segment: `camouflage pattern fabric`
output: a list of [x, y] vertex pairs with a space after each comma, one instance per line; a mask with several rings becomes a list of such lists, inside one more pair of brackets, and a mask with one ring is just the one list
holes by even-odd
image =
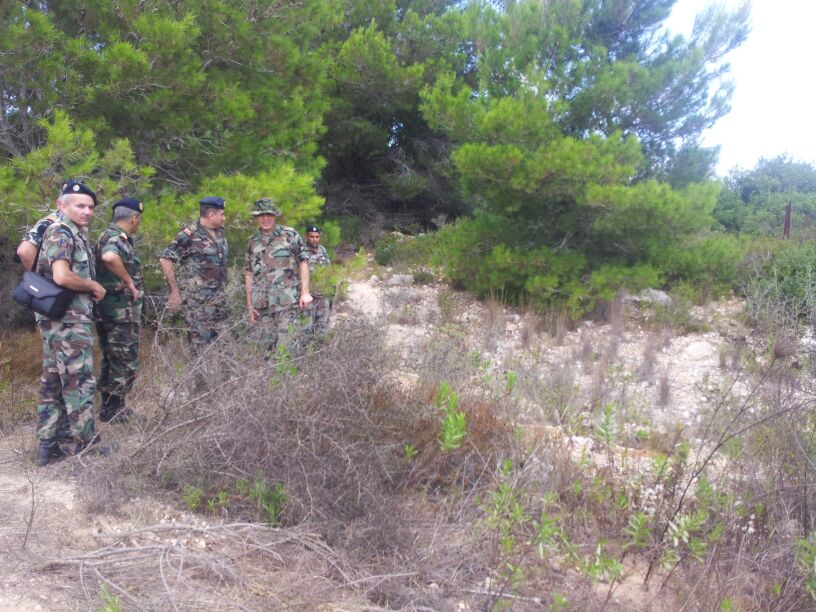
[[[107, 291], [105, 298], [97, 304], [97, 313], [100, 319], [96, 325], [102, 357], [98, 388], [101, 392], [124, 397], [131, 389], [138, 373], [139, 359], [140, 325], [144, 291], [140, 259], [136, 251], [133, 238], [113, 223], [101, 233], [97, 241], [97, 267], [99, 274], [97, 279]], [[133, 301], [131, 292], [125, 288], [119, 278], [107, 269], [100, 259], [104, 253], [113, 253], [119, 256], [127, 272], [139, 292], [139, 300]]]
[[[307, 313], [310, 319], [310, 331], [315, 334], [322, 335], [327, 331], [332, 305], [331, 299], [319, 292], [312, 291], [313, 302], [308, 308]], [[305, 250], [309, 264], [310, 273], [314, 273], [315, 269], [320, 266], [330, 265], [330, 260], [327, 251], [323, 245], [318, 245], [316, 249], [307, 244]]]
[[[36, 271], [42, 275], [50, 278], [54, 277], [51, 268], [53, 262], [60, 259], [69, 261], [71, 270], [80, 277], [87, 279], [95, 279], [95, 263], [91, 248], [87, 238], [87, 233], [60, 214], [59, 222], [52, 223], [45, 231]], [[68, 308], [62, 319], [63, 323], [92, 323], [93, 303], [89, 293], [77, 293]], [[42, 315], [36, 314], [37, 321], [49, 320]]]
[[248, 239], [246, 258], [245, 272], [253, 275], [253, 280], [251, 301], [254, 307], [259, 310], [267, 308], [274, 310], [285, 310], [298, 303], [300, 294], [299, 263], [306, 260], [305, 245], [299, 233], [291, 227], [276, 225], [275, 230], [268, 235], [258, 231]]
[[[102, 232], [97, 241], [96, 251], [98, 276], [96, 280], [106, 289], [106, 297], [97, 304], [97, 313], [101, 319], [107, 321], [135, 323], [140, 323], [144, 296], [144, 285], [141, 267], [141, 261], [136, 251], [133, 238], [115, 224], [112, 224]], [[111, 272], [107, 268], [101, 261], [102, 254], [111, 253], [119, 256], [128, 274], [131, 278], [139, 292], [139, 299], [134, 302], [130, 291], [125, 288], [119, 278]]]
[[29, 230], [22, 240], [32, 243], [35, 247], [39, 248], [42, 243], [44, 232], [50, 225], [60, 220], [60, 214], [57, 210], [38, 220]]
[[[60, 414], [67, 413], [72, 434], [80, 441], [90, 441], [94, 434], [93, 401], [95, 390], [95, 379], [93, 373], [92, 301], [89, 294], [78, 292], [62, 320], [53, 320], [37, 315], [38, 324], [43, 340], [43, 368], [38, 408], [38, 436], [42, 441], [55, 439]], [[86, 280], [94, 278], [94, 260], [84, 231], [60, 214], [59, 221], [52, 224], [45, 231], [37, 268], [38, 272], [50, 277], [53, 262], [60, 259], [70, 261], [72, 271]]]
[[182, 295], [182, 312], [185, 318], [189, 335], [194, 347], [202, 348], [216, 339], [228, 315], [226, 294], [228, 246], [223, 228], [213, 230], [212, 234], [197, 222], [181, 230], [160, 256], [181, 265], [177, 276], [179, 288]]
[[301, 319], [300, 309], [296, 304], [285, 308], [280, 307], [259, 309], [259, 316], [250, 337], [254, 339], [263, 350], [274, 349], [278, 346], [285, 346], [289, 351], [294, 351], [298, 345], [298, 331], [303, 327]]
[[97, 322], [96, 326], [102, 358], [100, 373], [97, 387], [102, 392], [118, 396], [124, 396], [132, 389], [139, 367], [140, 323], [122, 323], [103, 320]]
[[282, 342], [291, 344], [290, 330], [299, 328], [299, 309], [298, 305], [300, 293], [299, 263], [306, 260], [305, 244], [297, 231], [289, 227], [276, 225], [275, 230], [267, 235], [258, 230], [248, 239], [245, 272], [251, 274], [253, 279], [251, 298], [253, 307], [259, 311], [261, 316], [258, 326], [262, 344], [273, 347]]

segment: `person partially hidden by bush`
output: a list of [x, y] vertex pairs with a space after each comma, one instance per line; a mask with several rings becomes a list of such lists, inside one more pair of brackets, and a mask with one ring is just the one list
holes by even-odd
[[[317, 336], [321, 336], [325, 334], [328, 328], [332, 305], [331, 297], [320, 292], [312, 292], [313, 301], [308, 310], [311, 321], [311, 332]], [[326, 248], [320, 244], [321, 236], [321, 229], [315, 225], [309, 225], [306, 230], [306, 241], [305, 250], [311, 276], [317, 267], [327, 266], [331, 264]]]
[[132, 387], [138, 371], [141, 319], [144, 291], [141, 263], [132, 238], [139, 228], [144, 205], [138, 200], [129, 197], [118, 200], [113, 206], [113, 221], [98, 238], [96, 248], [98, 280], [106, 290], [106, 295], [97, 305], [98, 320], [96, 325], [102, 357], [102, 362], [98, 384], [101, 397], [99, 417], [102, 421], [127, 421], [125, 397]]
[[252, 213], [259, 229], [248, 239], [244, 274], [248, 319], [251, 325], [258, 326], [262, 344], [267, 348], [287, 345], [298, 325], [299, 314], [311, 304], [312, 298], [309, 289], [309, 265], [304, 243], [299, 233], [293, 228], [277, 224], [281, 212], [271, 198], [263, 198], [255, 201]]
[[[223, 226], [225, 222], [225, 200], [217, 196], [208, 196], [199, 201], [199, 220], [181, 230], [161, 254], [159, 261], [170, 291], [167, 307], [172, 311], [182, 309], [189, 337], [195, 350], [201, 350], [217, 338], [228, 316], [226, 288], [228, 247]], [[175, 269], [177, 263], [181, 266], [177, 281]]]

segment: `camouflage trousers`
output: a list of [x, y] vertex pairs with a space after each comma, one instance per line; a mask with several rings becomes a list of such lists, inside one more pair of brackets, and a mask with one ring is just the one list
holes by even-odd
[[309, 329], [315, 336], [323, 336], [327, 331], [332, 307], [332, 303], [331, 299], [325, 296], [321, 295], [312, 294], [313, 300], [307, 311], [310, 319]]
[[201, 350], [216, 340], [224, 329], [228, 313], [226, 306], [216, 302], [205, 302], [201, 303], [189, 302], [184, 305], [183, 313], [186, 323], [188, 336], [196, 352]]
[[99, 380], [97, 386], [99, 391], [118, 396], [124, 396], [132, 389], [139, 367], [140, 323], [133, 322], [116, 322], [104, 320], [97, 322], [96, 326], [102, 358]]
[[72, 434], [77, 440], [87, 442], [93, 437], [95, 430], [93, 415], [93, 401], [96, 383], [93, 373], [93, 335], [91, 323], [66, 323], [59, 320], [44, 320], [38, 322], [43, 341], [43, 370], [37, 411], [38, 419], [37, 435], [42, 441], [55, 439], [61, 413], [66, 413]]
[[279, 347], [285, 347], [290, 350], [297, 346], [302, 326], [299, 307], [295, 304], [290, 306], [259, 309], [260, 315], [251, 332], [262, 349], [267, 350], [273, 350]]

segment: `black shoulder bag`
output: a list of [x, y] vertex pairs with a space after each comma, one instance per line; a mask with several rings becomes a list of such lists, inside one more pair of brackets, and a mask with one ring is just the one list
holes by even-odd
[[[36, 257], [31, 271], [26, 271], [13, 292], [13, 299], [25, 307], [50, 319], [61, 319], [75, 296], [75, 292], [58, 285], [51, 279], [36, 272], [39, 257], [42, 246], [42, 241], [38, 248]], [[73, 246], [69, 265], [72, 269], [75, 246], [75, 239], [71, 231]]]

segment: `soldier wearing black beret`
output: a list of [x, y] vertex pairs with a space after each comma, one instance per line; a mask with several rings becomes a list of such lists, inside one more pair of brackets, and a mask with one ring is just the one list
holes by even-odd
[[96, 325], [102, 357], [102, 363], [97, 387], [101, 396], [99, 416], [102, 421], [126, 421], [129, 411], [125, 407], [125, 397], [133, 386], [138, 370], [141, 320], [144, 292], [141, 263], [134, 241], [134, 235], [138, 232], [144, 207], [137, 198], [125, 197], [114, 203], [112, 209], [112, 222], [99, 236], [96, 247], [98, 280], [107, 290], [106, 296], [97, 306], [98, 319]]
[[[198, 221], [182, 229], [161, 254], [159, 261], [170, 290], [167, 306], [171, 311], [181, 308], [187, 323], [188, 334], [195, 349], [200, 349], [215, 340], [228, 315], [226, 293], [228, 247], [224, 232], [225, 214], [225, 200], [218, 196], [208, 196], [199, 200], [199, 217]], [[175, 266], [178, 262], [180, 269], [177, 282]]]

